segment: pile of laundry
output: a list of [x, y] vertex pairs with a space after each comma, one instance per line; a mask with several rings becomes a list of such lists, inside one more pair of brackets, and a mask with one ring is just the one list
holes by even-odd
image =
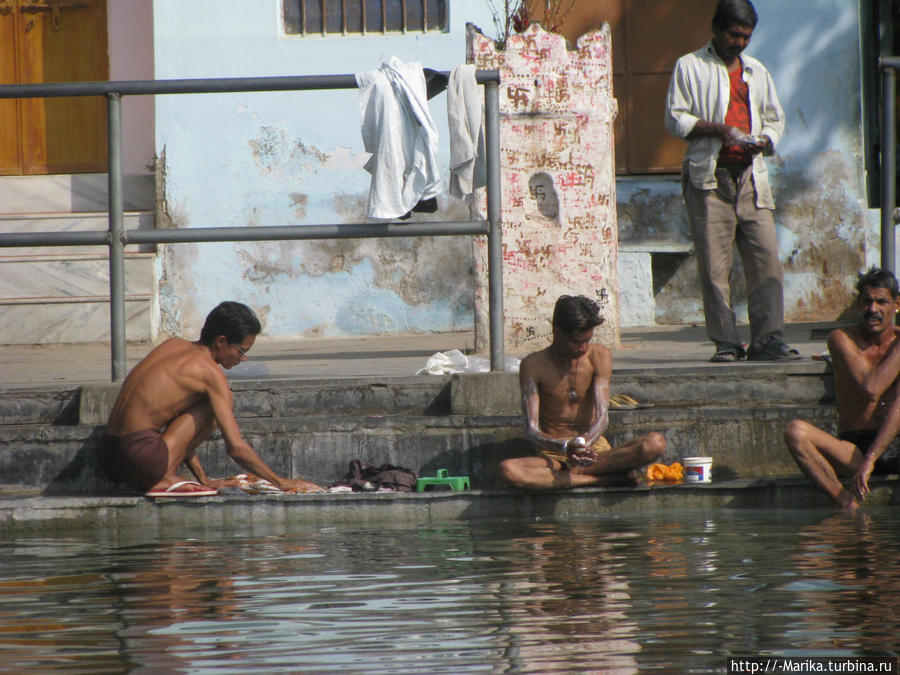
[[[412, 470], [389, 464], [376, 465], [356, 459], [350, 462], [348, 471], [343, 478], [326, 488], [326, 492], [333, 493], [366, 492], [411, 492], [415, 490], [417, 476]], [[219, 490], [220, 494], [226, 494], [236, 488], [248, 494], [296, 494], [316, 492], [310, 489], [300, 489], [282, 490], [267, 480], [251, 473], [241, 473], [226, 479], [235, 486]]]
[[361, 112], [361, 131], [365, 150], [372, 155], [363, 167], [372, 175], [367, 206], [367, 217], [381, 219], [406, 219], [414, 212], [433, 212], [437, 210], [436, 196], [442, 191], [437, 156], [439, 147], [438, 132], [426, 101], [446, 88], [450, 149], [450, 194], [461, 199], [469, 197], [477, 188], [486, 185], [483, 100], [476, 81], [474, 65], [462, 65], [453, 70], [448, 77], [435, 71], [424, 70], [419, 62], [405, 63], [396, 57], [390, 57], [376, 70], [356, 74]]

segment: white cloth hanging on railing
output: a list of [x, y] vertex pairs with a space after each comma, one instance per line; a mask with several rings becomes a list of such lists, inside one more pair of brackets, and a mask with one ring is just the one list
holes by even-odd
[[486, 185], [483, 95], [476, 81], [474, 65], [469, 64], [456, 67], [450, 74], [447, 89], [447, 107], [450, 149], [450, 175], [449, 192], [453, 197], [464, 198], [470, 195], [478, 188]]
[[372, 175], [367, 208], [367, 217], [389, 219], [399, 218], [410, 212], [419, 201], [436, 197], [440, 192], [441, 184], [436, 156], [438, 149], [438, 132], [428, 109], [426, 85], [421, 64], [417, 62], [405, 63], [391, 56], [376, 70], [356, 74], [362, 118], [361, 129], [365, 150], [373, 154], [363, 167]]

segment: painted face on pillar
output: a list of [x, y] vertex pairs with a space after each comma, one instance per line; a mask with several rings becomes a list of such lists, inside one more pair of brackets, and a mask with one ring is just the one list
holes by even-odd
[[714, 26], [712, 30], [713, 35], [712, 40], [713, 45], [716, 51], [726, 64], [730, 64], [734, 62], [746, 48], [749, 44], [753, 31], [753, 27], [734, 24], [724, 29], [720, 29]]
[[591, 342], [593, 338], [594, 329], [592, 328], [567, 335], [555, 327], [554, 330], [555, 342], [561, 356], [565, 358], [576, 359], [586, 354], [590, 347]]
[[865, 286], [858, 298], [858, 303], [862, 313], [862, 329], [869, 334], [877, 335], [892, 328], [900, 305], [900, 298], [894, 299], [888, 289], [877, 287]]

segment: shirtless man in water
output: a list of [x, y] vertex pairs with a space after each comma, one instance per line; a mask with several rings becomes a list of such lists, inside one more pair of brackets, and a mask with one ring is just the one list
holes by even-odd
[[[900, 330], [894, 324], [900, 306], [898, 282], [890, 271], [873, 268], [859, 278], [857, 286], [859, 307], [863, 314], [859, 325], [833, 330], [828, 337], [828, 348], [833, 362], [840, 434], [836, 437], [802, 420], [794, 420], [786, 427], [785, 441], [800, 469], [839, 507], [851, 512], [856, 510], [869, 492], [868, 480], [872, 474], [896, 473], [900, 456], [900, 398], [896, 382], [900, 369]], [[841, 477], [850, 479], [846, 487], [842, 484]]]
[[[242, 437], [233, 412], [233, 396], [222, 368], [230, 369], [245, 359], [261, 329], [259, 321], [251, 309], [241, 303], [225, 301], [211, 311], [196, 343], [173, 337], [152, 350], [125, 378], [98, 448], [98, 462], [110, 478], [147, 493], [177, 495], [210, 494], [228, 482], [209, 479], [195, 453], [197, 446], [209, 437], [216, 425], [221, 429], [228, 454], [243, 468], [284, 490], [321, 491], [320, 487], [306, 481], [279, 477]], [[176, 472], [183, 462], [200, 483], [183, 481]]]
[[550, 489], [634, 484], [628, 472], [656, 460], [665, 452], [666, 440], [660, 433], [652, 432], [613, 449], [603, 436], [608, 424], [609, 383], [612, 367], [611, 351], [601, 344], [591, 344], [594, 328], [602, 323], [596, 303], [583, 296], [561, 296], [556, 303], [553, 316], [553, 341], [549, 347], [526, 356], [520, 364], [520, 383], [527, 438], [538, 448], [538, 455], [504, 460], [499, 467], [500, 478], [509, 485], [525, 489]]

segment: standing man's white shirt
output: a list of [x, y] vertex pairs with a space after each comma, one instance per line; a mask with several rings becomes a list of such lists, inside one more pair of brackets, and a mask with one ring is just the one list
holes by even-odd
[[[679, 58], [672, 75], [667, 98], [665, 123], [668, 130], [674, 137], [687, 138], [699, 120], [724, 123], [730, 94], [728, 69], [710, 41], [705, 47]], [[772, 78], [760, 61], [742, 54], [743, 78], [748, 85], [751, 134], [755, 136], [765, 135], [771, 139], [774, 148], [784, 132], [784, 112], [779, 101]], [[690, 139], [685, 155], [685, 165], [692, 185], [701, 190], [717, 188], [715, 173], [719, 153], [723, 144], [720, 138], [710, 135], [705, 135]], [[754, 155], [752, 166], [757, 207], [774, 209], [775, 205], [768, 180], [768, 172], [762, 153]]]

